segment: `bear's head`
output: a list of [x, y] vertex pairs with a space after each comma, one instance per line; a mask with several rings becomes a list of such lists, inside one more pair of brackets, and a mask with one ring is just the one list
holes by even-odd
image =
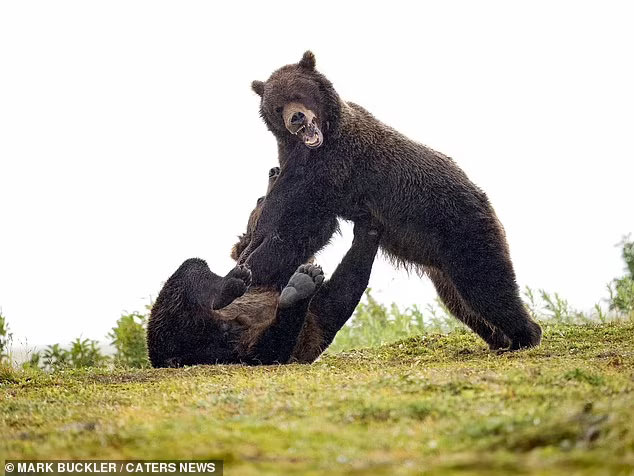
[[260, 113], [267, 126], [279, 140], [299, 140], [307, 147], [313, 149], [320, 147], [330, 137], [335, 137], [338, 129], [340, 110], [340, 100], [331, 83], [315, 69], [315, 55], [307, 50], [298, 63], [284, 66], [273, 73], [266, 82], [252, 81], [252, 88], [261, 98]]

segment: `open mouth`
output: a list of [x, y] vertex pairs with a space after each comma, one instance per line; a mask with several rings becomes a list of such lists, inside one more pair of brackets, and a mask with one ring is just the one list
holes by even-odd
[[302, 104], [297, 102], [292, 102], [284, 106], [282, 114], [285, 126], [290, 133], [297, 136], [301, 140], [305, 146], [312, 149], [320, 147], [323, 142], [323, 135], [317, 124], [317, 118], [314, 112]]
[[313, 120], [310, 123], [302, 125], [295, 133], [302, 141], [307, 147], [312, 148], [317, 148], [321, 146], [323, 142], [323, 137], [322, 133]]

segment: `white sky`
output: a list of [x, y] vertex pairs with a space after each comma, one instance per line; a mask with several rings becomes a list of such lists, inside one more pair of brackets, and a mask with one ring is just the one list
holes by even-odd
[[[266, 187], [267, 170], [276, 163], [276, 144], [258, 116], [258, 97], [249, 89], [252, 79], [264, 79], [280, 65], [298, 61], [305, 48], [315, 51], [318, 68], [329, 77], [343, 98], [360, 103], [382, 120], [413, 138], [451, 156], [488, 194], [506, 228], [519, 283], [558, 291], [579, 308], [587, 308], [606, 295], [605, 284], [624, 269], [616, 243], [634, 228], [632, 197], [634, 142], [634, 16], [627, 2], [448, 2], [308, 2], [274, 3], [123, 1], [97, 2], [1, 2], [0, 7], [0, 305], [17, 339], [33, 344], [65, 342], [80, 335], [102, 340], [122, 311], [142, 310], [184, 258], [203, 256], [215, 272], [225, 274], [233, 264], [228, 255], [236, 235], [243, 232], [249, 212]], [[430, 303], [435, 295], [430, 283], [397, 271], [381, 260], [374, 267], [371, 284], [382, 300], [405, 305]], [[351, 228], [344, 226], [344, 234], [318, 257], [326, 272], [331, 273], [351, 242]]]

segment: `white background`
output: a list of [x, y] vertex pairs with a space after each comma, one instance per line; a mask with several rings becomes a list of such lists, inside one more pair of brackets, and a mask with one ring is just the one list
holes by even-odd
[[[410, 2], [198, 2], [125, 1], [97, 2], [1, 2], [0, 7], [0, 304], [17, 339], [33, 344], [65, 342], [79, 335], [102, 340], [122, 311], [142, 310], [177, 266], [187, 257], [202, 256], [219, 275], [231, 269], [229, 251], [257, 198], [265, 191], [267, 170], [276, 163], [276, 144], [258, 116], [258, 97], [249, 89], [252, 79], [264, 79], [280, 65], [298, 61], [305, 48], [315, 51], [318, 68], [330, 78], [342, 97], [363, 105], [380, 119], [413, 138], [451, 156], [490, 197], [506, 229], [520, 284], [558, 291], [583, 310], [606, 296], [605, 284], [624, 270], [616, 243], [634, 228], [632, 205], [634, 106], [634, 19], [627, 2]], [[371, 283], [381, 300], [406, 305], [431, 303], [435, 295], [429, 282], [397, 272], [381, 259], [374, 268]], [[344, 226], [344, 234], [318, 257], [327, 273], [332, 272], [351, 241], [350, 227]]]

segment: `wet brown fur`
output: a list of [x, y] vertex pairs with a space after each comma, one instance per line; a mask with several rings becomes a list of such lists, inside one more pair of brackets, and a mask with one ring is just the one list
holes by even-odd
[[[276, 318], [277, 309], [280, 293], [275, 291], [262, 288], [255, 288], [248, 291], [225, 308], [218, 311], [213, 311], [213, 318], [225, 321], [232, 321], [238, 324], [241, 330], [239, 341], [235, 344], [239, 354], [248, 355], [252, 353], [253, 347], [264, 331], [272, 325]], [[324, 351], [327, 346], [323, 341], [323, 334], [315, 314], [309, 310], [305, 322], [291, 357], [291, 362], [304, 363], [311, 363]]]
[[[254, 237], [242, 252], [239, 262], [250, 265], [255, 283], [281, 287], [298, 262], [321, 249], [330, 237], [337, 217], [355, 221], [373, 219], [384, 228], [380, 249], [394, 262], [431, 278], [441, 298], [456, 317], [473, 329], [494, 349], [510, 346], [513, 350], [538, 345], [541, 339], [541, 328], [529, 316], [521, 300], [504, 231], [485, 193], [471, 181], [450, 157], [412, 140], [377, 119], [361, 106], [341, 99], [328, 79], [315, 69], [315, 56], [307, 51], [298, 63], [284, 66], [275, 71], [266, 82], [254, 81], [251, 88], [260, 96], [260, 115], [277, 140], [281, 174], [259, 217]], [[322, 146], [309, 149], [288, 129], [281, 113], [288, 103], [298, 103], [313, 113], [323, 137]]]

